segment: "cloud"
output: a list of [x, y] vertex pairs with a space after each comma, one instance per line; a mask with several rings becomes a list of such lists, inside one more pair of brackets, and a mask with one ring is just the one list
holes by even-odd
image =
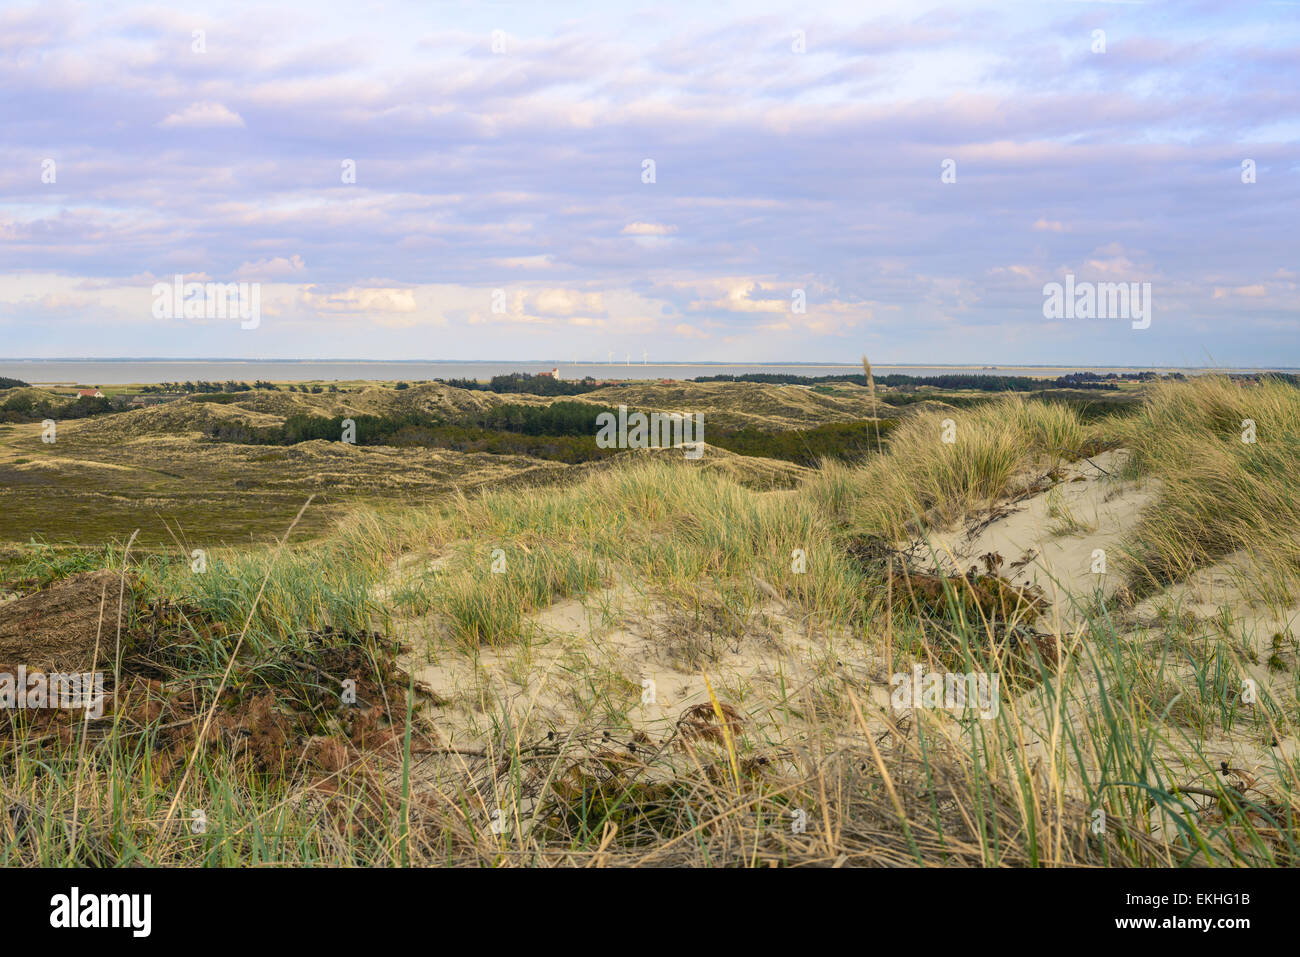
[[549, 316], [573, 316], [579, 313], [592, 314], [602, 313], [604, 309], [600, 292], [586, 293], [565, 289], [546, 289], [532, 295], [533, 309], [539, 314]]
[[206, 101], [193, 103], [184, 109], [169, 115], [158, 124], [162, 128], [185, 127], [245, 127], [244, 120], [239, 115], [220, 103]]
[[533, 256], [493, 259], [494, 264], [504, 269], [513, 270], [535, 270], [551, 268], [554, 264], [550, 255], [541, 254]]
[[776, 288], [774, 284], [755, 281], [749, 281], [729, 287], [725, 296], [710, 300], [698, 300], [690, 304], [690, 308], [697, 310], [719, 310], [742, 313], [783, 313], [791, 310], [792, 300], [792, 285], [784, 287], [784, 295], [779, 294], [759, 297], [759, 294]]
[[670, 235], [677, 232], [677, 226], [652, 223], [636, 222], [623, 227], [622, 235], [660, 237]]
[[389, 288], [350, 288], [334, 293], [316, 294], [314, 284], [302, 288], [301, 297], [303, 303], [318, 311], [329, 313], [360, 314], [391, 313], [413, 313], [417, 307], [414, 293], [411, 289]]
[[[1295, 298], [1295, 112], [1276, 84], [1300, 40], [1300, 24], [1266, 5], [1229, 10], [1199, 3], [1184, 18], [1165, 18], [1158, 4], [1106, 6], [1110, 53], [1090, 54], [1088, 18], [1068, 5], [899, 5], [889, 14], [820, 7], [798, 25], [767, 9], [739, 12], [670, 0], [657, 17], [611, 10], [600, 18], [516, 17], [503, 57], [490, 52], [491, 15], [462, 3], [434, 30], [410, 7], [386, 4], [383, 18], [291, 0], [282, 8], [236, 8], [211, 21], [129, 0], [63, 18], [11, 3], [0, 19], [0, 85], [26, 94], [10, 100], [0, 152], [0, 281], [24, 292], [0, 301], [0, 331], [8, 354], [63, 354], [85, 348], [124, 354], [303, 356], [305, 350], [357, 356], [472, 358], [660, 353], [655, 340], [688, 340], [692, 359], [816, 360], [842, 356], [852, 335], [893, 361], [1141, 363], [1215, 360], [1300, 365], [1300, 311]], [[284, 301], [278, 320], [241, 339], [206, 338], [179, 325], [136, 330], [139, 289], [176, 274], [259, 280]], [[1164, 318], [1141, 336], [1076, 324], [1041, 334], [1042, 285], [1069, 272], [1081, 279], [1155, 282]], [[60, 311], [38, 306], [78, 288], [98, 301]], [[1240, 184], [1242, 157], [1258, 161], [1259, 184]], [[189, 51], [193, 28], [208, 29], [206, 54]], [[491, 313], [489, 294], [509, 289], [506, 313]], [[940, 162], [957, 159], [957, 182], [940, 183]], [[640, 182], [643, 158], [656, 159], [657, 183]], [[357, 160], [357, 183], [341, 182], [340, 162]], [[40, 160], [56, 160], [57, 182], [42, 182]], [[807, 53], [790, 50], [794, 27], [806, 31]], [[807, 290], [807, 312], [791, 311], [793, 289]], [[438, 321], [455, 332], [430, 342], [427, 326]]]
[[1253, 299], [1267, 297], [1268, 289], [1265, 285], [1256, 284], [1252, 285], [1240, 286], [1234, 288], [1214, 287], [1213, 294], [1213, 299], [1225, 299], [1233, 296], [1243, 298]]
[[243, 263], [235, 273], [238, 278], [247, 280], [262, 279], [276, 279], [294, 275], [301, 272], [306, 268], [302, 256], [294, 255], [290, 257], [276, 257], [272, 259], [267, 259]]

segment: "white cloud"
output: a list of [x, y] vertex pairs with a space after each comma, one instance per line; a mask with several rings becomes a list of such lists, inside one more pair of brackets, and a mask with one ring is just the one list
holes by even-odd
[[673, 225], [641, 222], [635, 222], [623, 227], [622, 234], [634, 236], [667, 236], [677, 232], [677, 227]]
[[541, 315], [558, 316], [574, 316], [580, 313], [585, 314], [601, 313], [604, 309], [601, 293], [584, 293], [567, 289], [553, 288], [540, 290], [533, 297], [533, 309]]
[[241, 116], [222, 104], [210, 101], [194, 102], [182, 110], [171, 114], [157, 125], [165, 128], [180, 127], [198, 128], [203, 127], [244, 127], [245, 123]]
[[315, 285], [308, 285], [302, 289], [302, 301], [307, 305], [321, 312], [356, 314], [371, 313], [406, 313], [417, 309], [414, 292], [409, 289], [374, 287], [354, 287], [336, 293], [318, 294], [313, 291]]
[[730, 287], [724, 296], [717, 299], [692, 302], [690, 307], [695, 310], [714, 309], [735, 312], [758, 313], [780, 313], [789, 311], [791, 307], [790, 287], [785, 288], [782, 296], [779, 290], [776, 296], [761, 298], [754, 298], [753, 293], [777, 289], [773, 283], [747, 282]]

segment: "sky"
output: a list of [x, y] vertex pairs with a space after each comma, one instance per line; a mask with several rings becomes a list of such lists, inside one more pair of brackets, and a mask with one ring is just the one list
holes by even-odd
[[[0, 3], [0, 356], [418, 359], [726, 361], [968, 364], [1300, 366], [1300, 2], [998, 3], [540, 2], [64, 3]], [[1150, 325], [1119, 318], [1047, 317], [1045, 285], [1073, 282], [1150, 284]], [[158, 283], [257, 283], [259, 322], [159, 313]]]

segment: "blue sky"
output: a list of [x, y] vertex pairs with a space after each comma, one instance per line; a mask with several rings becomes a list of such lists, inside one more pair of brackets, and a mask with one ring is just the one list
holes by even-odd
[[[78, 4], [0, 5], [0, 355], [603, 360], [610, 352], [661, 361], [853, 361], [864, 352], [877, 362], [1300, 366], [1300, 3], [1130, 3], [496, 3]], [[262, 322], [253, 330], [229, 320], [155, 319], [152, 286], [179, 273], [192, 280], [260, 282]], [[1152, 322], [1043, 318], [1043, 286], [1070, 273], [1079, 281], [1152, 283]], [[355, 162], [356, 183], [343, 183], [343, 161]], [[955, 182], [941, 181], [944, 160], [955, 161]], [[1255, 183], [1243, 183], [1242, 161], [1254, 161]], [[644, 161], [655, 161], [654, 183], [643, 182]]]

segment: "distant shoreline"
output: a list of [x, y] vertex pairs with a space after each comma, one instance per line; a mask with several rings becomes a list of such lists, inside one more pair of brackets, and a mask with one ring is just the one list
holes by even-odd
[[[683, 379], [722, 374], [781, 374], [810, 376], [861, 373], [860, 363], [800, 362], [670, 362], [642, 363], [544, 360], [526, 361], [460, 360], [338, 360], [113, 358], [31, 359], [0, 359], [0, 375], [42, 386], [115, 386], [192, 381], [249, 381], [347, 383], [413, 381], [463, 378], [481, 381], [512, 372], [539, 373], [554, 370], [564, 379], [632, 380]], [[1227, 367], [1016, 364], [1012, 365], [872, 363], [876, 375], [900, 374], [920, 377], [954, 375], [998, 375], [1049, 379], [1072, 373], [1131, 374], [1140, 372], [1198, 374], [1217, 372], [1230, 373], [1296, 372], [1296, 367]]]
[[[146, 357], [116, 357], [108, 358], [86, 357], [0, 357], [0, 365], [10, 362], [27, 363], [138, 363], [186, 365], [191, 364], [277, 364], [418, 365], [509, 365], [545, 366], [550, 365], [637, 368], [647, 365], [641, 362], [602, 362], [595, 360], [574, 361], [557, 359], [517, 360], [480, 359], [466, 360], [445, 359], [261, 358], [215, 357], [186, 358]], [[1255, 372], [1264, 371], [1300, 372], [1300, 366], [1196, 366], [1139, 364], [1135, 365], [1093, 365], [1037, 363], [988, 365], [984, 364], [906, 363], [872, 362], [872, 368], [970, 369], [984, 371], [1000, 371], [1085, 369], [1095, 371], [1193, 371]], [[713, 367], [722, 366], [777, 367], [862, 368], [860, 362], [839, 363], [826, 361], [659, 361], [647, 364], [654, 367]]]

